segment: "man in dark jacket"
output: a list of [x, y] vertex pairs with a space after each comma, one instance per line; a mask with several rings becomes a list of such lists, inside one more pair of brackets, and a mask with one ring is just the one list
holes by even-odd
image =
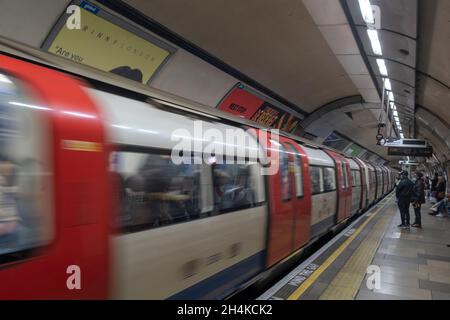
[[425, 184], [423, 180], [423, 174], [419, 172], [416, 172], [416, 180], [414, 184], [413, 193], [411, 201], [412, 202], [415, 214], [415, 221], [412, 227], [418, 228], [422, 228], [421, 221], [421, 205], [425, 203]]
[[408, 172], [404, 171], [401, 174], [401, 179], [396, 188], [396, 196], [401, 218], [401, 224], [397, 226], [402, 229], [408, 229], [410, 226], [410, 219], [409, 208], [413, 192], [414, 184], [408, 177]]

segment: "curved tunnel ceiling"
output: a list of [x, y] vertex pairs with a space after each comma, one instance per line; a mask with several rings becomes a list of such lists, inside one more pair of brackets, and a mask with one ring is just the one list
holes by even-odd
[[312, 112], [321, 106], [330, 102], [344, 97], [358, 95], [359, 92], [333, 53], [302, 2], [297, 0], [254, 0], [236, 1], [222, 0], [208, 1], [200, 0], [178, 1], [152, 0], [125, 0], [125, 2], [227, 63], [269, 88], [307, 112]]
[[427, 139], [434, 145], [437, 158], [443, 163], [450, 158], [450, 86], [450, 1], [444, 0], [422, 0], [419, 4], [420, 19], [417, 74], [417, 95], [416, 120], [418, 137], [422, 137]]
[[[201, 0], [179, 1], [151, 0], [124, 0], [124, 2], [257, 81], [308, 113], [316, 112], [310, 122], [318, 121], [320, 125], [324, 120], [323, 107], [340, 99], [360, 96], [360, 92], [338, 59], [308, 10], [302, 0], [262, 0], [230, 1], [225, 0], [205, 1]], [[425, 129], [423, 121], [412, 122], [415, 103], [421, 105], [448, 123], [450, 119], [450, 91], [448, 87], [450, 80], [450, 26], [450, 0], [418, 0], [418, 7], [405, 0], [388, 1], [382, 0], [372, 0], [383, 8], [383, 30], [380, 34], [387, 57], [386, 64], [399, 79], [393, 79], [392, 86], [395, 93], [401, 120], [405, 127], [411, 128], [416, 125], [415, 133], [422, 136]], [[370, 54], [370, 44], [362, 41], [361, 46], [368, 55], [368, 63], [372, 68], [376, 57]], [[331, 7], [321, 0], [324, 14], [336, 15]], [[366, 33], [364, 26], [359, 20], [355, 22], [356, 34]], [[361, 136], [361, 142], [373, 144], [371, 138]], [[338, 25], [349, 23], [345, 20], [334, 22]], [[399, 49], [406, 49], [410, 54], [401, 54]], [[382, 84], [380, 77], [376, 77], [378, 85]], [[379, 155], [386, 155], [380, 149]], [[352, 4], [357, 0], [348, 0]], [[450, 149], [440, 152], [448, 153]]]
[[418, 77], [418, 96], [417, 103], [442, 118], [446, 123], [450, 123], [450, 22], [450, 1], [446, 0], [427, 0], [420, 2], [420, 7], [419, 56], [417, 69]]

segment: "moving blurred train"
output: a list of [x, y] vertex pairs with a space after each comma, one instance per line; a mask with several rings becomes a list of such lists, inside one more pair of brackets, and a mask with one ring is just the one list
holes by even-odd
[[[145, 101], [94, 88], [80, 77], [9, 55], [0, 54], [0, 299], [220, 299], [226, 297], [268, 270], [274, 270], [297, 252], [335, 227], [367, 209], [393, 189], [395, 172], [384, 166], [377, 166], [295, 137], [282, 135], [259, 142], [254, 134], [246, 133], [263, 154], [269, 151], [279, 156], [279, 171], [273, 175], [261, 175], [262, 164], [255, 159], [217, 163], [215, 159], [178, 165], [171, 162], [171, 150], [176, 146], [171, 134], [180, 127], [192, 134], [195, 121], [201, 121], [204, 129], [214, 129], [224, 133], [243, 125], [190, 111], [183, 101], [176, 106], [150, 97]], [[80, 287], [70, 285], [74, 274], [71, 270], [78, 270]], [[223, 154], [250, 147], [237, 143]], [[193, 161], [202, 154], [192, 153]], [[203, 147], [209, 141], [200, 141]]]

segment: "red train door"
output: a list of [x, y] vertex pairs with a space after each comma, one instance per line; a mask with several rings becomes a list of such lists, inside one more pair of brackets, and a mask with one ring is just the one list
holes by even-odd
[[305, 169], [305, 164], [308, 164], [305, 154], [301, 151], [299, 146], [295, 147], [296, 143], [288, 138], [280, 137], [278, 142], [272, 140], [268, 143], [272, 152], [276, 152], [278, 156], [278, 163], [279, 169], [277, 173], [268, 177], [270, 198], [270, 220], [267, 264], [271, 266], [278, 262], [306, 243], [309, 239], [310, 192], [309, 187], [305, 187], [304, 181], [301, 177], [309, 176]]
[[291, 163], [291, 176], [294, 183], [293, 193], [294, 203], [294, 219], [293, 242], [293, 251], [297, 250], [308, 242], [310, 238], [311, 201], [311, 192], [309, 170], [309, 162], [306, 154], [299, 144], [293, 141], [287, 139], [283, 144], [286, 149], [290, 151], [289, 156]]
[[344, 169], [345, 170], [344, 175], [346, 183], [346, 186], [347, 190], [345, 191], [346, 197], [346, 217], [349, 217], [352, 212], [351, 213], [352, 203], [352, 193], [353, 189], [351, 183], [351, 172], [350, 163], [348, 159], [344, 157], [343, 159]]
[[358, 165], [360, 169], [361, 185], [362, 186], [361, 191], [361, 199], [360, 206], [361, 210], [364, 210], [367, 206], [367, 187], [366, 183], [367, 179], [366, 176], [366, 172], [363, 164], [360, 159], [356, 158], [354, 158], [355, 161]]
[[347, 159], [341, 155], [335, 152], [328, 150], [324, 150], [334, 161], [336, 165], [337, 182], [338, 198], [338, 206], [337, 223], [338, 223], [344, 220], [350, 215], [351, 207], [351, 199], [352, 193], [349, 176], [351, 176], [350, 171], [350, 165]]
[[278, 173], [268, 176], [270, 199], [270, 216], [268, 242], [268, 252], [267, 261], [269, 267], [273, 265], [290, 254], [292, 245], [292, 233], [294, 226], [294, 216], [295, 204], [292, 195], [293, 182], [291, 173], [289, 171], [289, 156], [283, 145], [271, 139], [268, 143], [268, 147], [271, 151], [272, 155], [271, 166], [278, 166]]

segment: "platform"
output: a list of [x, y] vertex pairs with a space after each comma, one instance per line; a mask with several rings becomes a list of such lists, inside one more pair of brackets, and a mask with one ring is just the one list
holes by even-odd
[[[261, 300], [408, 300], [412, 299], [425, 300], [445, 300], [450, 299], [450, 242], [450, 219], [437, 217], [428, 215], [430, 204], [425, 204], [422, 209], [422, 217], [423, 229], [400, 230], [396, 227], [401, 221], [395, 201], [395, 197], [392, 193], [364, 214], [317, 252], [305, 261], [259, 298]], [[367, 266], [379, 267], [381, 279], [379, 289], [370, 290], [367, 286]], [[411, 207], [411, 222], [414, 221], [414, 213]]]

